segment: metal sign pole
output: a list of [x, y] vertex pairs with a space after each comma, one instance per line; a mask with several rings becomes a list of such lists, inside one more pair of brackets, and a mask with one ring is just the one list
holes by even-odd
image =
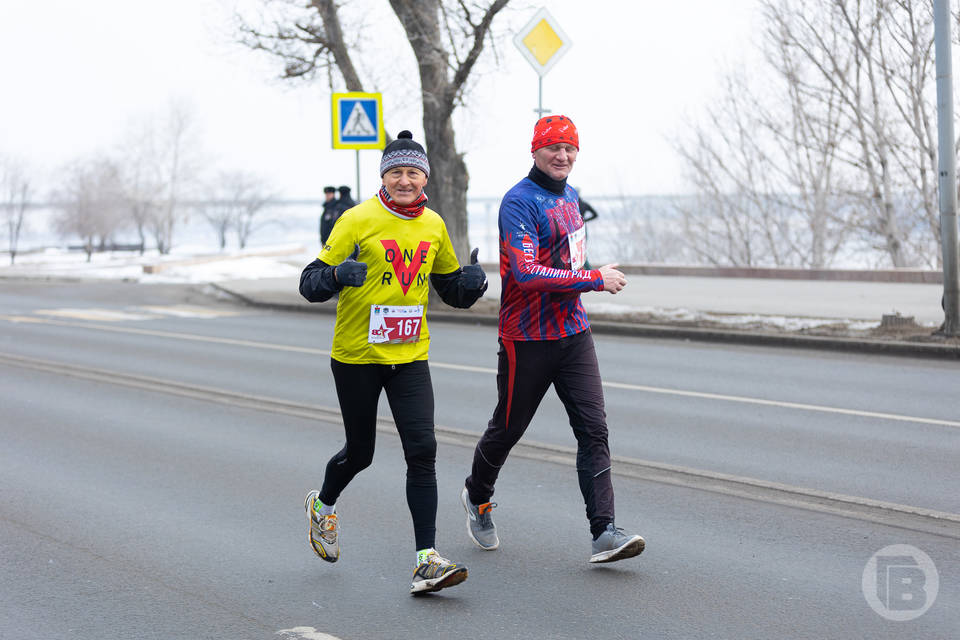
[[538, 80], [539, 80], [538, 84], [539, 88], [538, 104], [538, 108], [537, 113], [538, 113], [538, 117], [542, 117], [544, 111], [542, 106], [542, 102], [543, 88], [542, 89], [543, 81], [543, 77], [539, 76]]
[[365, 149], [383, 149], [385, 145], [385, 133], [383, 123], [382, 97], [380, 93], [347, 92], [347, 93], [331, 93], [332, 137], [332, 145], [334, 149], [355, 149], [356, 197], [361, 198], [360, 169], [359, 151]]
[[360, 170], [359, 153], [359, 149], [355, 150], [356, 166], [356, 197], [357, 199], [361, 198], [360, 183]]
[[538, 106], [535, 110], [539, 118], [550, 110], [543, 107], [543, 77], [572, 45], [570, 38], [565, 34], [553, 18], [545, 8], [541, 8], [521, 30], [514, 36], [514, 43], [539, 76], [538, 89], [539, 93]]
[[538, 119], [542, 117], [550, 109], [544, 109], [542, 105], [543, 101], [542, 99], [543, 93], [543, 76], [539, 76], [539, 80], [538, 84], [539, 90], [538, 104], [538, 108], [535, 110], [538, 115]]
[[939, 190], [944, 285], [943, 304], [945, 316], [943, 331], [948, 336], [960, 336], [960, 277], [958, 273], [958, 253], [957, 190], [955, 139], [954, 131], [950, 20], [949, 0], [934, 0], [935, 52], [938, 110]]

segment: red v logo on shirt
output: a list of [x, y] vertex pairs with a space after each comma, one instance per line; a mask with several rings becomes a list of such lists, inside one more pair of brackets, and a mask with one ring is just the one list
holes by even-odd
[[[400, 250], [396, 240], [380, 240], [386, 250], [385, 259], [392, 263], [393, 270], [401, 287], [404, 296], [406, 295], [426, 258], [431, 243], [427, 241], [421, 241], [415, 251], [410, 255], [405, 255], [406, 252]], [[411, 261], [407, 264], [407, 256]]]

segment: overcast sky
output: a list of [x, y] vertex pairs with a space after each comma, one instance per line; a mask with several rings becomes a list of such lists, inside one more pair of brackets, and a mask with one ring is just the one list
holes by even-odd
[[[43, 185], [55, 187], [57, 169], [74, 158], [122, 144], [125, 130], [134, 122], [163, 112], [172, 99], [191, 103], [199, 120], [206, 157], [217, 167], [246, 169], [262, 174], [283, 197], [320, 198], [324, 184], [355, 184], [355, 151], [331, 149], [330, 101], [325, 79], [294, 86], [276, 79], [282, 67], [278, 61], [231, 43], [232, 0], [86, 0], [2, 0], [0, 8], [0, 153], [17, 153], [43, 174]], [[681, 166], [669, 143], [718, 91], [718, 75], [743, 60], [749, 64], [756, 25], [756, 0], [595, 0], [549, 0], [512, 3], [493, 23], [497, 32], [509, 34], [523, 27], [538, 7], [546, 6], [574, 45], [544, 78], [544, 106], [572, 117], [580, 132], [581, 154], [569, 181], [586, 195], [658, 194], [682, 191]], [[531, 165], [529, 147], [537, 102], [537, 75], [506, 36], [495, 60], [489, 55], [478, 69], [467, 107], [456, 112], [458, 150], [465, 153], [470, 175], [470, 196], [498, 196], [524, 175]], [[417, 104], [419, 83], [412, 56], [386, 0], [360, 0], [349, 6], [373, 7], [363, 38], [366, 54], [358, 61], [366, 80], [383, 93], [385, 127], [392, 135], [408, 127], [422, 143], [423, 129]], [[361, 196], [370, 196], [378, 183], [379, 151], [361, 151]]]

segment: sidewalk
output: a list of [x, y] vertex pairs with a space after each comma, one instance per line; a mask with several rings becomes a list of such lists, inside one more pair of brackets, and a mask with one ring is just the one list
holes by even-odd
[[[783, 280], [764, 278], [740, 278], [628, 275], [628, 286], [616, 296], [601, 292], [585, 293], [582, 298], [595, 331], [661, 337], [911, 355], [960, 358], [960, 340], [930, 336], [943, 321], [942, 285], [917, 283]], [[298, 293], [298, 277], [222, 281], [213, 286], [245, 302], [259, 306], [333, 313], [335, 304], [308, 304]], [[488, 268], [489, 288], [483, 299], [467, 312], [435, 304], [430, 310], [430, 318], [495, 324], [500, 290], [500, 275]], [[882, 316], [898, 314], [916, 321], [897, 328], [880, 328]]]

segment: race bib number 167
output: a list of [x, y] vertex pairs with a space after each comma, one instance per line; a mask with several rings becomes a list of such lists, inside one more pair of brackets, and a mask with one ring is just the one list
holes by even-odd
[[368, 342], [372, 344], [393, 343], [407, 343], [419, 341], [420, 334], [423, 318], [423, 305], [417, 305], [392, 306], [386, 305], [371, 305]]

